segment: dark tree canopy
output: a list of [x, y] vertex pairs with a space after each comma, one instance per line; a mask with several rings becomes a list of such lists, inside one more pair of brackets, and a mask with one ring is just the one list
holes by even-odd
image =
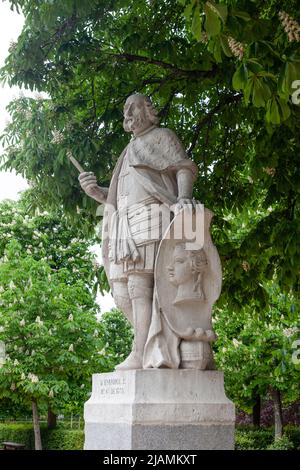
[[[70, 151], [86, 168], [95, 172], [101, 185], [108, 185], [117, 158], [129, 139], [122, 129], [122, 105], [129, 94], [136, 92], [148, 93], [158, 107], [162, 125], [174, 129], [182, 140], [189, 154], [199, 167], [199, 176], [195, 186], [194, 196], [215, 212], [214, 239], [221, 254], [225, 277], [222, 299], [236, 307], [250, 297], [263, 306], [268, 296], [262, 285], [262, 279], [275, 277], [283, 289], [298, 289], [300, 260], [299, 193], [300, 108], [295, 99], [295, 81], [300, 80], [300, 51], [299, 44], [300, 5], [297, 0], [279, 1], [226, 0], [219, 2], [196, 0], [9, 0], [13, 9], [21, 9], [26, 18], [25, 25], [17, 43], [12, 45], [1, 78], [9, 83], [48, 93], [49, 99], [31, 99], [22, 97], [9, 105], [12, 119], [2, 138], [7, 148], [3, 168], [14, 168], [32, 182], [37, 204], [52, 206], [62, 204], [75, 221], [84, 214], [88, 223], [93, 224], [96, 205], [80, 192], [76, 173], [66, 157]], [[78, 208], [83, 209], [79, 217]]]

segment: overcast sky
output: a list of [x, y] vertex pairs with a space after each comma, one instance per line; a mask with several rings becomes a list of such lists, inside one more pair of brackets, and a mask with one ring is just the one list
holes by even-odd
[[[8, 0], [0, 3], [0, 67], [3, 67], [5, 59], [8, 54], [8, 49], [11, 41], [16, 41], [21, 31], [23, 23], [23, 17], [16, 12], [11, 11]], [[26, 181], [22, 177], [18, 176], [13, 173], [8, 173], [0, 172], [0, 200], [7, 198], [16, 199], [19, 191], [25, 189], [27, 185]], [[2, 134], [5, 124], [9, 117], [6, 111], [6, 107], [14, 96], [18, 96], [19, 89], [15, 87], [10, 89], [7, 85], [4, 87], [0, 85], [0, 134]], [[2, 147], [0, 147], [0, 152], [2, 153]]]
[[[4, 66], [4, 61], [8, 54], [8, 49], [11, 41], [16, 41], [22, 29], [24, 19], [22, 15], [20, 15], [15, 11], [10, 11], [10, 5], [8, 1], [0, 1], [0, 67]], [[7, 198], [16, 200], [18, 197], [18, 193], [27, 188], [27, 182], [20, 176], [14, 173], [0, 172], [0, 200]], [[13, 98], [18, 96], [20, 91], [17, 87], [11, 88], [0, 85], [0, 135], [2, 133], [9, 116], [5, 108]], [[110, 310], [114, 305], [113, 299], [109, 293], [103, 297], [99, 295], [99, 304], [100, 302], [102, 312]], [[24, 91], [25, 95], [31, 95], [30, 91]], [[0, 155], [3, 151], [2, 146], [0, 148]]]

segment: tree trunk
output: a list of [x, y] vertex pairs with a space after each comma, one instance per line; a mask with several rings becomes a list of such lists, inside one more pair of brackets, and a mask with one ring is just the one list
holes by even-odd
[[56, 427], [57, 423], [57, 416], [56, 414], [52, 412], [51, 408], [49, 406], [48, 410], [47, 425], [48, 429], [52, 429]]
[[258, 427], [260, 427], [260, 423], [261, 405], [261, 399], [259, 395], [258, 394], [255, 398], [255, 403], [253, 407], [252, 414], [252, 416], [253, 426]]
[[274, 411], [275, 436], [275, 440], [283, 437], [283, 424], [282, 407], [280, 391], [276, 389], [271, 389], [271, 393], [273, 401]]
[[33, 426], [34, 426], [35, 448], [35, 450], [42, 450], [41, 434], [40, 429], [39, 418], [38, 411], [37, 402], [34, 398], [32, 401]]

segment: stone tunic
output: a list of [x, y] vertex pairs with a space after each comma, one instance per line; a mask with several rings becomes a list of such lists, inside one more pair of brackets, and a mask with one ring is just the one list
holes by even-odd
[[178, 191], [176, 173], [182, 169], [187, 169], [196, 175], [197, 171], [196, 165], [188, 159], [182, 146], [177, 137], [171, 130], [158, 128], [154, 126], [131, 141], [121, 155], [113, 174], [107, 197], [106, 205], [108, 209], [104, 215], [102, 240], [103, 238], [102, 251], [104, 265], [109, 281], [122, 280], [126, 281], [129, 272], [153, 273], [157, 249], [163, 234], [170, 221], [170, 207], [177, 202]]
[[[162, 237], [162, 232], [170, 222], [170, 212], [154, 197], [148, 193], [137, 177], [134, 168], [129, 165], [128, 157], [128, 153], [125, 153], [118, 180], [117, 195], [117, 212], [115, 222], [118, 225], [116, 238], [117, 252], [116, 256], [122, 252], [121, 256], [124, 256], [124, 251], [126, 258], [117, 260], [117, 264], [122, 266], [123, 276], [130, 272], [140, 272], [153, 274], [155, 261], [157, 253], [158, 244]], [[111, 267], [110, 274], [112, 280], [119, 279], [120, 273], [120, 268], [115, 268]], [[149, 169], [152, 178], [157, 179], [160, 175], [154, 170]], [[123, 244], [129, 245], [124, 250], [122, 246]]]

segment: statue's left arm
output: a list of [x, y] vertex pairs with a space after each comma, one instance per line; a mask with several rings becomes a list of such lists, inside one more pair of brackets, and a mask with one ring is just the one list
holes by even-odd
[[182, 208], [184, 205], [193, 203], [192, 199], [193, 185], [198, 173], [198, 166], [190, 159], [189, 159], [181, 142], [175, 133], [168, 128], [163, 131], [166, 136], [168, 144], [165, 146], [168, 150], [166, 157], [166, 160], [170, 158], [174, 161], [175, 159], [175, 166], [177, 185], [177, 205]]
[[177, 202], [180, 206], [191, 203], [193, 190], [193, 185], [195, 178], [195, 173], [189, 168], [182, 168], [178, 170], [176, 177], [177, 177], [178, 195]]

